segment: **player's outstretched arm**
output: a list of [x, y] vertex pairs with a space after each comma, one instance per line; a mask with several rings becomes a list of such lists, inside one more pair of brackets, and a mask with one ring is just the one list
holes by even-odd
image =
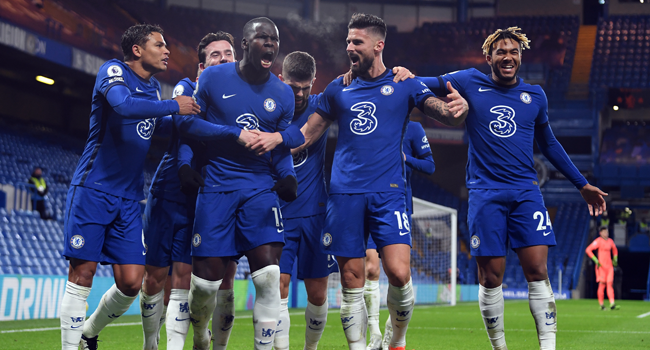
[[[415, 78], [415, 75], [411, 71], [406, 68], [399, 66], [397, 66], [392, 69], [392, 71], [395, 75], [393, 79], [395, 83], [409, 79]], [[345, 86], [349, 86], [355, 77], [352, 71], [350, 69], [349, 71], [337, 77], [337, 79], [343, 76], [343, 83]]]
[[298, 147], [291, 150], [291, 154], [296, 154], [307, 148], [320, 138], [325, 131], [329, 128], [333, 121], [322, 117], [321, 115], [316, 112], [311, 116], [307, 122], [301, 129], [302, 134], [304, 135], [305, 141], [302, 145]]
[[[114, 85], [105, 95], [107, 101], [112, 108], [119, 114], [125, 118], [130, 119], [147, 119], [161, 117], [179, 112], [179, 105], [176, 101], [170, 100], [157, 101], [138, 98], [132, 96], [129, 89], [124, 85]], [[197, 104], [197, 111], [199, 110]]]
[[579, 190], [584, 200], [587, 202], [589, 210], [590, 215], [595, 216], [601, 215], [606, 209], [606, 202], [603, 196], [607, 196], [608, 194], [604, 192], [597, 187], [593, 186], [589, 184], [587, 184]]
[[461, 124], [466, 118], [469, 111], [469, 107], [467, 102], [456, 89], [454, 89], [450, 82], [447, 82], [447, 88], [450, 92], [447, 96], [451, 101], [447, 103], [435, 97], [429, 97], [424, 104], [424, 114], [448, 126], [456, 126]]

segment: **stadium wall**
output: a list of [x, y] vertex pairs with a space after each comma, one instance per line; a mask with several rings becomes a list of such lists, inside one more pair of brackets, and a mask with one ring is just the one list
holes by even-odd
[[497, 3], [497, 16], [559, 16], [574, 15], [581, 16], [583, 7], [581, 0], [574, 0], [570, 1], [564, 0], [527, 1], [516, 0], [499, 0]]

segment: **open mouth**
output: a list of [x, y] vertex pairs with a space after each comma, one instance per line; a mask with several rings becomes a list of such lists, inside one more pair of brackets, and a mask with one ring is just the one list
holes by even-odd
[[166, 58], [162, 60], [163, 63], [166, 67], [168, 64], [168, 62], [169, 58]]
[[354, 54], [349, 54], [349, 57], [351, 61], [351, 65], [354, 66], [358, 65], [360, 60], [360, 57], [358, 55]]
[[266, 52], [262, 57], [261, 62], [262, 67], [266, 69], [270, 68], [272, 64], [273, 58], [273, 52], [269, 51], [270, 52]]
[[513, 74], [515, 71], [515, 65], [513, 64], [506, 64], [501, 66], [501, 70], [506, 74]]

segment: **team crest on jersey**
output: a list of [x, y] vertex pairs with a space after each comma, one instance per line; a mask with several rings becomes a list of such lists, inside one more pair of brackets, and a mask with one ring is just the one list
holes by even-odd
[[293, 155], [293, 160], [294, 168], [297, 167], [298, 167], [304, 164], [308, 158], [308, 149], [304, 149], [297, 154]]
[[530, 104], [532, 102], [532, 98], [529, 93], [523, 92], [520, 95], [520, 97], [521, 101], [527, 104]]
[[392, 86], [388, 85], [385, 85], [381, 87], [380, 91], [383, 95], [387, 96], [391, 95], [394, 91], [394, 89]]
[[192, 243], [194, 247], [198, 247], [201, 243], [201, 238], [200, 234], [196, 233], [195, 233], [192, 239]]
[[112, 65], [108, 67], [107, 71], [107, 75], [110, 77], [118, 76], [122, 76], [123, 72], [122, 69], [119, 65]]
[[155, 127], [155, 118], [151, 118], [139, 122], [136, 126], [137, 132], [140, 137], [145, 140], [149, 140], [151, 137], [154, 131]]
[[83, 247], [85, 243], [85, 239], [80, 235], [74, 235], [70, 240], [70, 244], [73, 248], [78, 249], [82, 248]]
[[244, 129], [245, 130], [258, 130], [259, 128], [259, 123], [258, 119], [255, 115], [247, 113], [245, 113], [236, 118], [236, 122], [240, 128]]
[[480, 245], [480, 240], [478, 236], [474, 235], [473, 235], [470, 242], [471, 246], [473, 249], [477, 249]]
[[276, 103], [273, 99], [269, 98], [267, 98], [264, 102], [264, 106], [265, 110], [269, 112], [273, 112], [276, 108]]
[[332, 237], [330, 233], [326, 233], [323, 235], [322, 242], [325, 247], [326, 245], [326, 247], [331, 245], [332, 241]]
[[495, 106], [490, 109], [490, 112], [497, 115], [496, 120], [491, 121], [489, 125], [489, 129], [495, 136], [503, 138], [507, 138], [512, 136], [515, 134], [517, 126], [514, 120], [515, 114], [514, 109], [508, 106], [502, 105], [498, 105], [500, 106]]
[[351, 107], [351, 111], [358, 112], [357, 116], [350, 121], [350, 128], [352, 132], [358, 135], [367, 135], [371, 133], [376, 129], [377, 125], [377, 120], [374, 114], [376, 110], [376, 106], [371, 102], [360, 102], [355, 104]]
[[183, 95], [184, 91], [184, 86], [182, 85], [177, 85], [174, 89], [172, 96], [172, 98]]

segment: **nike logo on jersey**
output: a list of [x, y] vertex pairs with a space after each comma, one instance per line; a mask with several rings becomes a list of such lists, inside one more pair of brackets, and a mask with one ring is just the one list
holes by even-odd
[[222, 97], [223, 99], [227, 99], [232, 97], [236, 95], [237, 94], [227, 95], [223, 94]]
[[139, 90], [139, 86], [138, 88], [137, 86], [135, 90], [138, 92], [143, 92], [140, 88]]
[[345, 88], [341, 91], [347, 91], [354, 90], [354, 88]]
[[399, 235], [402, 236], [403, 236], [409, 233], [409, 231], [405, 232], [401, 232], [400, 230]]
[[547, 232], [545, 232], [544, 231], [543, 236], [548, 236], [551, 232], [551, 231]]
[[180, 319], [177, 317], [174, 319], [179, 322], [180, 322], [190, 319], [188, 318]]
[[481, 92], [491, 91], [493, 89], [487, 89], [479, 88], [478, 91]]
[[143, 251], [142, 254], [143, 256], [146, 255], [146, 251]]

